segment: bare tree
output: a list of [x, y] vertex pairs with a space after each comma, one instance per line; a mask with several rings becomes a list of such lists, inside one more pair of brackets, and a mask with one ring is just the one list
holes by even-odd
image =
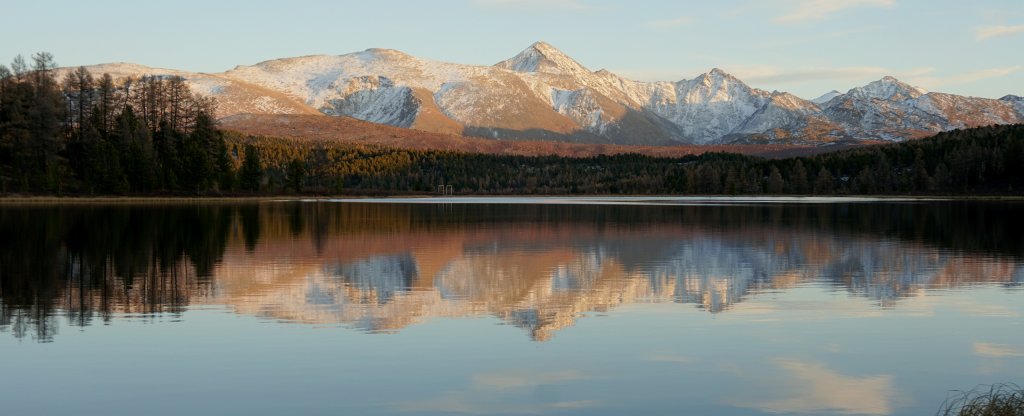
[[110, 74], [104, 72], [97, 85], [97, 102], [96, 102], [99, 118], [100, 126], [98, 126], [101, 132], [106, 133], [112, 130], [113, 126], [114, 114], [117, 98], [117, 91], [115, 87], [113, 79]]

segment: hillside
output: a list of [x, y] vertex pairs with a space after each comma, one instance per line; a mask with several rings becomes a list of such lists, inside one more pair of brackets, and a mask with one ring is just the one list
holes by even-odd
[[810, 154], [836, 150], [845, 146], [812, 146], [779, 144], [757, 145], [712, 145], [636, 146], [601, 144], [582, 144], [546, 141], [517, 141], [493, 140], [419, 131], [363, 121], [343, 116], [331, 117], [299, 115], [240, 114], [222, 118], [219, 123], [221, 129], [246, 135], [285, 138], [301, 142], [369, 145], [412, 150], [436, 150], [501, 155], [537, 156], [552, 155], [571, 157], [583, 157], [631, 153], [662, 157], [677, 157], [702, 154], [708, 152], [724, 152], [763, 156]]

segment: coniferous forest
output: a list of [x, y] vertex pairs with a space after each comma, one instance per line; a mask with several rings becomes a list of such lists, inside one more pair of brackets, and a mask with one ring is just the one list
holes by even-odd
[[444, 184], [458, 194], [667, 194], [780, 195], [1020, 194], [1024, 187], [1024, 125], [996, 126], [950, 131], [922, 140], [864, 147], [806, 157], [770, 159], [718, 152], [680, 158], [663, 158], [632, 154], [578, 158], [555, 156], [513, 156], [396, 149], [325, 142], [301, 142], [279, 138], [251, 137], [217, 129], [213, 115], [217, 106], [213, 100], [191, 93], [184, 79], [175, 76], [116, 80], [107, 74], [95, 77], [82, 67], [57, 80], [53, 72], [57, 65], [49, 53], [36, 53], [29, 61], [17, 56], [9, 67], [0, 65], [0, 194], [43, 195], [212, 195], [295, 194], [431, 194]]
[[190, 93], [183, 78], [149, 76], [115, 82], [108, 73], [96, 79], [82, 67], [57, 80], [54, 75], [55, 63], [50, 53], [36, 53], [29, 63], [20, 56], [14, 59], [10, 67], [0, 66], [0, 193], [112, 195], [125, 194], [145, 194], [157, 192], [202, 193], [233, 188], [233, 178], [226, 148], [213, 118], [214, 101]]

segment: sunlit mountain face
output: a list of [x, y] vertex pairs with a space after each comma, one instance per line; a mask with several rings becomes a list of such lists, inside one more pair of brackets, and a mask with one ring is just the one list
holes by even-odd
[[162, 319], [210, 306], [225, 307], [237, 314], [287, 323], [343, 326], [369, 332], [398, 332], [422, 323], [449, 318], [491, 317], [523, 330], [532, 340], [545, 341], [590, 316], [637, 304], [683, 304], [714, 314], [729, 314], [744, 302], [812, 288], [843, 297], [869, 300], [878, 310], [899, 309], [905, 298], [977, 287], [1015, 288], [1024, 283], [1024, 240], [1016, 230], [1024, 229], [1016, 213], [1021, 204], [972, 202], [891, 202], [822, 204], [766, 204], [674, 206], [443, 204], [377, 204], [330, 202], [269, 202], [246, 204], [7, 206], [0, 208], [0, 233], [33, 239], [3, 239], [0, 257], [0, 330], [39, 341], [58, 340], [61, 319], [81, 327], [123, 318]]

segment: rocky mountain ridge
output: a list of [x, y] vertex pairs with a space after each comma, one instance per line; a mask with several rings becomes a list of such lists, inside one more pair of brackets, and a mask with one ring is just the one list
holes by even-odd
[[105, 64], [86, 68], [97, 74], [109, 71], [116, 79], [146, 74], [183, 76], [194, 91], [218, 98], [220, 118], [243, 113], [266, 114], [320, 114], [351, 117], [377, 123], [432, 132], [507, 140], [548, 140], [574, 142], [649, 145], [747, 143], [788, 143], [809, 144], [871, 140], [901, 141], [952, 129], [1024, 122], [1024, 99], [1010, 95], [998, 100], [928, 92], [888, 77], [840, 94], [837, 90], [811, 101], [784, 92], [756, 89], [717, 67], [690, 80], [671, 82], [642, 82], [625, 79], [606, 70], [592, 71], [548, 43], [537, 42], [509, 59], [488, 67], [431, 61], [389, 49], [373, 49], [337, 56], [320, 55], [271, 60], [213, 75], [151, 68], [130, 64]]

